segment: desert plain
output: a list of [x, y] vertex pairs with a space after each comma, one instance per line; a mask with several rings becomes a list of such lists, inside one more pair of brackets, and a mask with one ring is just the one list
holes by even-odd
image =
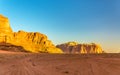
[[120, 53], [112, 53], [94, 54], [56, 54], [38, 53], [32, 53], [14, 52], [0, 50], [0, 75], [120, 75]]

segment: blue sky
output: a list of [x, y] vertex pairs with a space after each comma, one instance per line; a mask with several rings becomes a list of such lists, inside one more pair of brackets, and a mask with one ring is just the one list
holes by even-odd
[[23, 30], [30, 32], [40, 32], [47, 35], [50, 40], [55, 44], [58, 44], [70, 41], [76, 41], [80, 43], [92, 43], [90, 42], [100, 43], [105, 51], [110, 52], [120, 52], [120, 0], [0, 0], [0, 14], [2, 14], [10, 19], [10, 23], [12, 28], [14, 31]]

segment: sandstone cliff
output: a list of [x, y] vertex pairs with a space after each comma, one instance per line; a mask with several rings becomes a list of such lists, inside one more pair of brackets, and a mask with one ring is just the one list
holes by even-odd
[[38, 32], [28, 32], [22, 31], [22, 30], [17, 32], [13, 32], [10, 26], [8, 18], [4, 17], [5, 16], [0, 15], [0, 42], [3, 43], [10, 43], [10, 44], [23, 47], [26, 51], [35, 52], [37, 53], [38, 52], [54, 53], [62, 53], [62, 49], [61, 51], [60, 49], [55, 47], [50, 40], [48, 40], [47, 36]]
[[63, 50], [63, 52], [68, 53], [74, 53], [72, 54], [77, 53], [85, 53], [83, 54], [90, 53], [102, 53], [103, 52], [101, 46], [97, 44], [93, 43], [89, 44], [79, 44], [75, 42], [70, 42], [62, 44], [55, 46]]
[[[0, 15], [0, 35], [6, 36], [5, 35], [13, 33], [12, 32], [12, 30], [9, 24], [9, 22], [8, 18], [4, 17], [5, 16]], [[3, 32], [5, 33], [2, 33]]]

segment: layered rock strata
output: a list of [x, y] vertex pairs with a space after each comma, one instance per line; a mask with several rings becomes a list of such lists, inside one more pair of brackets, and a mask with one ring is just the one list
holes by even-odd
[[77, 54], [80, 53], [84, 54], [91, 53], [102, 53], [103, 52], [101, 46], [97, 44], [93, 43], [89, 44], [79, 44], [75, 42], [70, 42], [62, 44], [56, 46], [56, 47], [61, 49], [64, 51], [62, 52], [69, 53]]

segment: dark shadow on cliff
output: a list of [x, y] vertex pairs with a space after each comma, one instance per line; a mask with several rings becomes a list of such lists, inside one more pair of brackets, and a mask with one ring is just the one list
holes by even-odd
[[1, 41], [0, 46], [0, 50], [10, 51], [15, 52], [30, 52], [26, 50], [21, 46], [17, 46], [9, 43], [2, 43]]

